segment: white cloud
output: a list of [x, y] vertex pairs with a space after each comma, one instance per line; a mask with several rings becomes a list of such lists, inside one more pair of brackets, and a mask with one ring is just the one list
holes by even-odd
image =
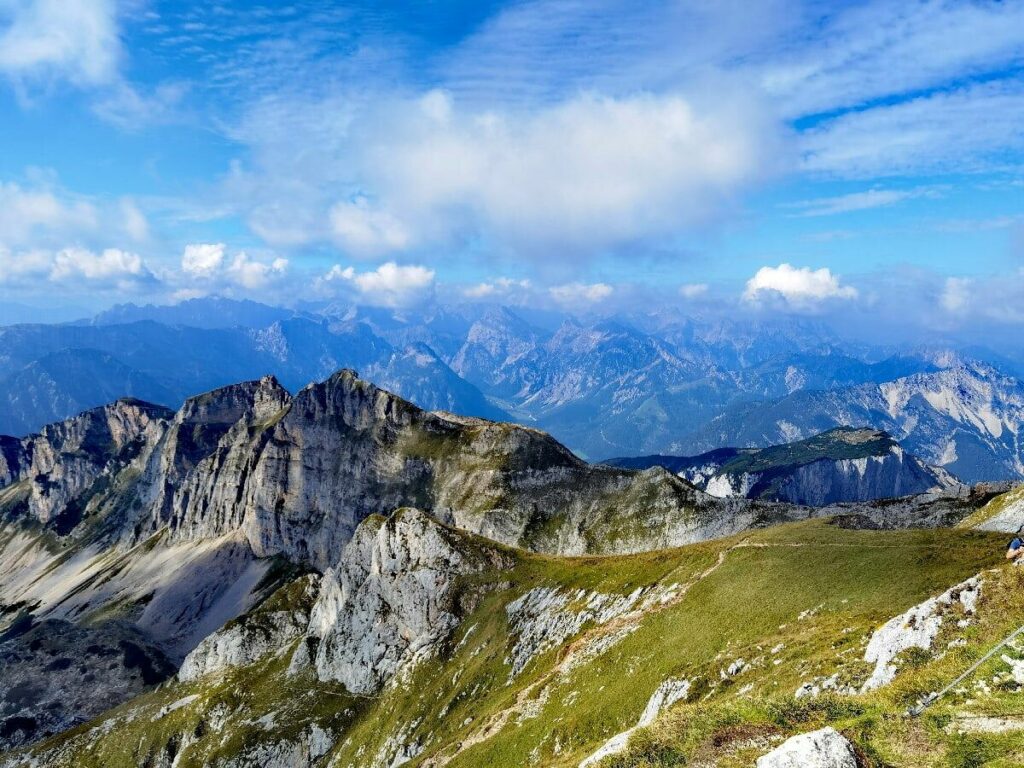
[[435, 271], [422, 266], [412, 265], [399, 265], [394, 262], [386, 262], [372, 271], [358, 272], [351, 266], [345, 268], [335, 265], [324, 275], [318, 279], [316, 287], [322, 290], [332, 284], [343, 283], [356, 290], [361, 300], [374, 304], [393, 307], [407, 306], [419, 302], [432, 294], [435, 280]]
[[836, 8], [826, 4], [819, 9], [803, 8], [808, 35], [796, 36], [789, 49], [770, 49], [769, 59], [755, 55], [752, 64], [768, 91], [780, 100], [789, 115], [804, 115], [854, 107], [882, 97], [924, 91], [953, 80], [999, 70], [1018, 61], [1024, 41], [1024, 7], [1019, 3], [981, 2], [893, 2], [878, 0]]
[[969, 278], [948, 277], [945, 282], [943, 291], [940, 297], [940, 302], [943, 308], [951, 313], [960, 313], [968, 307], [971, 297], [971, 288], [974, 281]]
[[338, 245], [351, 255], [362, 257], [403, 250], [410, 245], [410, 236], [404, 225], [395, 217], [387, 211], [376, 209], [362, 196], [353, 201], [339, 203], [332, 207], [329, 215], [332, 232]]
[[128, 198], [121, 199], [120, 205], [124, 231], [133, 239], [137, 241], [146, 241], [149, 237], [149, 224], [147, 218], [134, 201]]
[[825, 301], [833, 299], [844, 300], [855, 299], [858, 295], [856, 288], [842, 285], [838, 277], [827, 268], [813, 270], [807, 267], [795, 268], [786, 262], [776, 267], [763, 267], [747, 282], [743, 297], [744, 301], [755, 303], [780, 299], [794, 309], [809, 309]]
[[690, 283], [681, 285], [678, 292], [684, 298], [690, 300], [701, 297], [707, 293], [710, 287], [705, 283]]
[[500, 277], [488, 282], [483, 282], [463, 289], [462, 294], [468, 298], [476, 299], [499, 295], [507, 295], [516, 291], [520, 292], [527, 291], [533, 286], [529, 279], [516, 279], [505, 277]]
[[785, 207], [797, 209], [799, 216], [810, 217], [825, 216], [891, 206], [907, 200], [922, 198], [939, 198], [942, 194], [944, 188], [935, 186], [923, 186], [906, 189], [873, 189], [836, 196], [818, 198], [789, 204]]
[[[709, 106], [680, 96], [643, 93], [617, 99], [588, 93], [531, 109], [484, 109], [459, 103], [441, 91], [433, 91], [415, 100], [378, 99], [371, 103], [262, 101], [238, 130], [235, 138], [253, 147], [254, 168], [235, 170], [225, 191], [246, 206], [252, 227], [263, 235], [292, 241], [330, 240], [355, 257], [378, 257], [482, 240], [537, 258], [549, 258], [550, 248], [560, 248], [566, 258], [591, 255], [607, 247], [664, 236], [704, 224], [730, 206], [738, 194], [788, 161], [777, 127], [754, 97], [723, 92]], [[297, 230], [290, 224], [312, 210], [318, 215]], [[296, 160], [296, 143], [306, 148]]]
[[100, 214], [92, 203], [60, 197], [48, 188], [24, 189], [17, 184], [0, 182], [0, 240], [8, 245], [35, 245], [42, 232], [53, 234], [78, 233], [97, 230]]
[[575, 282], [549, 288], [549, 294], [558, 302], [566, 305], [599, 302], [611, 296], [614, 290], [612, 286], [605, 283], [599, 283], [587, 284]]
[[0, 70], [17, 79], [66, 78], [77, 84], [88, 85], [106, 84], [115, 79], [121, 50], [114, 0], [3, 0], [0, 4]]
[[263, 288], [286, 273], [289, 263], [287, 259], [278, 257], [269, 262], [264, 262], [253, 259], [244, 252], [238, 252], [224, 271], [225, 276], [232, 282], [240, 286], [251, 290]]
[[82, 248], [66, 248], [56, 253], [50, 279], [59, 280], [82, 278], [89, 280], [114, 280], [143, 276], [147, 271], [140, 256], [131, 252], [110, 248], [98, 253]]
[[223, 266], [226, 247], [224, 243], [199, 243], [186, 245], [181, 260], [181, 268], [189, 276], [195, 278], [211, 278], [218, 274]]
[[238, 286], [252, 290], [264, 288], [284, 276], [288, 270], [289, 262], [286, 258], [275, 257], [268, 261], [251, 258], [245, 251], [239, 251], [229, 261], [227, 257], [227, 246], [223, 243], [198, 243], [186, 245], [181, 260], [181, 269], [187, 279], [197, 280], [206, 285]]
[[1014, 154], [1024, 151], [1024, 134], [1018, 128], [1024, 121], [1024, 84], [1013, 81], [994, 81], [840, 115], [804, 133], [801, 140], [804, 169], [811, 172], [857, 178], [957, 171], [977, 171], [1004, 167]]

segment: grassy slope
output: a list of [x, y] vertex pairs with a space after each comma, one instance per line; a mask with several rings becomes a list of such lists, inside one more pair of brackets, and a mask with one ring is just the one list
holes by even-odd
[[1020, 485], [993, 498], [981, 508], [960, 522], [957, 527], [964, 528], [972, 528], [981, 524], [1000, 514], [1013, 504], [1024, 501], [1024, 485]]
[[[731, 733], [762, 737], [806, 730], [817, 723], [834, 722], [865, 735], [865, 744], [894, 765], [925, 764], [897, 759], [905, 741], [925, 743], [936, 737], [932, 714], [923, 721], [924, 734], [903, 734], [891, 714], [949, 677], [983, 644], [1010, 624], [1024, 622], [1024, 603], [1007, 601], [1004, 612], [968, 630], [972, 644], [899, 679], [889, 692], [809, 706], [793, 704], [792, 693], [806, 679], [839, 671], [843, 679], [862, 680], [868, 668], [860, 659], [867, 634], [886, 619], [1000, 560], [1004, 536], [964, 531], [849, 532], [814, 520], [669, 551], [627, 557], [562, 559], [520, 554], [513, 572], [485, 574], [466, 589], [485, 588], [483, 598], [458, 630], [447, 657], [420, 665], [405, 684], [386, 689], [379, 697], [357, 700], [337, 689], [302, 678], [285, 679], [286, 657], [266, 660], [220, 680], [170, 686], [115, 710], [119, 725], [104, 737], [83, 727], [50, 743], [68, 745], [66, 765], [127, 766], [165, 750], [176, 734], [188, 733], [194, 743], [181, 749], [180, 767], [204, 765], [249, 745], [290, 737], [314, 724], [344, 731], [331, 764], [362, 765], [404, 724], [415, 723], [400, 739], [404, 744], [419, 740], [425, 749], [410, 765], [491, 766], [574, 766], [610, 736], [635, 724], [653, 690], [668, 677], [693, 679], [693, 702], [680, 705], [658, 724], [656, 735], [638, 738], [629, 765], [673, 765], [719, 742], [728, 753]], [[659, 582], [691, 585], [682, 597], [646, 615], [631, 634], [602, 654], [567, 671], [556, 671], [568, 648], [557, 648], [536, 659], [510, 684], [506, 662], [510, 640], [505, 605], [532, 586], [553, 585], [623, 594]], [[193, 693], [200, 699], [154, 721], [161, 707]], [[752, 666], [736, 678], [723, 679], [720, 671], [739, 657]], [[738, 750], [735, 765], [747, 765], [760, 746], [747, 753]], [[255, 721], [270, 711], [277, 712], [269, 730]], [[213, 727], [218, 712], [229, 720], [221, 733]]]

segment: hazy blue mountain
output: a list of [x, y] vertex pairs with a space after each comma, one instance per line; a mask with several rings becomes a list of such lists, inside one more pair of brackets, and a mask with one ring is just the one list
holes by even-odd
[[186, 300], [174, 305], [137, 305], [132, 303], [120, 304], [96, 315], [86, 322], [96, 325], [117, 325], [149, 320], [168, 325], [181, 325], [200, 328], [262, 327], [294, 315], [292, 310], [270, 306], [249, 300], [237, 300], [220, 297], [206, 297]]
[[0, 388], [0, 433], [21, 435], [37, 429], [42, 425], [122, 397], [133, 397], [152, 402], [175, 402], [178, 398], [177, 393], [150, 376], [126, 365], [106, 352], [88, 349], [68, 349], [48, 354], [3, 378]]
[[929, 373], [921, 373], [878, 384], [865, 384], [826, 391], [800, 391], [771, 401], [736, 404], [695, 432], [680, 437], [671, 450], [680, 453], [695, 453], [723, 446], [763, 446], [800, 439], [840, 425], [870, 426], [891, 433], [907, 450], [969, 482], [1016, 478], [1024, 474], [1024, 447], [1016, 440], [1024, 420], [1024, 384], [986, 365], [977, 363]]
[[508, 418], [473, 385], [459, 377], [436, 355], [417, 347], [410, 353], [387, 342], [362, 323], [332, 323], [325, 318], [295, 317], [279, 320], [263, 328], [201, 328], [167, 325], [148, 320], [118, 325], [25, 325], [0, 328], [0, 379], [10, 382], [0, 418], [0, 432], [19, 434], [123, 396], [135, 396], [177, 408], [187, 397], [238, 381], [274, 374], [292, 392], [343, 367], [365, 370], [386, 381], [391, 389], [427, 409], [453, 410], [472, 416]]

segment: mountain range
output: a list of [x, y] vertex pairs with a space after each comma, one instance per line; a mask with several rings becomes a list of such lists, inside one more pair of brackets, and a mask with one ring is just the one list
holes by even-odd
[[21, 434], [118, 397], [130, 396], [176, 408], [193, 394], [271, 373], [292, 393], [342, 367], [350, 367], [425, 408], [514, 421], [550, 432], [578, 455], [590, 459], [651, 454], [692, 455], [724, 447], [760, 447], [802, 439], [841, 425], [884, 430], [927, 463], [942, 467], [967, 482], [1024, 477], [1024, 455], [1015, 437], [1021, 425], [1024, 391], [1013, 362], [982, 350], [947, 347], [879, 349], [844, 340], [819, 323], [795, 317], [762, 322], [704, 320], [667, 315], [626, 315], [598, 320], [517, 308], [458, 305], [414, 313], [379, 308], [325, 305], [290, 310], [217, 298], [190, 300], [174, 306], [118, 306], [91, 319], [62, 325], [19, 325], [0, 328], [0, 378], [5, 384], [0, 404], [0, 433]]
[[[878, 726], [1020, 620], [1018, 569], [995, 572], [1007, 526], [1021, 523], [1017, 490], [997, 496], [951, 488], [945, 514], [933, 515], [934, 492], [893, 503], [814, 507], [760, 498], [714, 497], [660, 465], [633, 469], [586, 463], [547, 434], [532, 428], [420, 408], [344, 369], [291, 394], [271, 375], [191, 396], [178, 410], [122, 398], [24, 436], [0, 438], [0, 766], [18, 766], [306, 766], [469, 766], [675, 764], [686, 755], [742, 764], [828, 729], [829, 749], [910, 754], [927, 738], [927, 749], [951, 749], [956, 739], [940, 727], [924, 736]], [[847, 429], [788, 446], [730, 453], [759, 484], [773, 470], [883, 457], [879, 480], [912, 489], [928, 468], [908, 458], [897, 466], [883, 463], [903, 450], [881, 432]], [[1018, 655], [1009, 655], [983, 700], [1005, 710], [1018, 695]], [[971, 711], [957, 700], [935, 716], [966, 723]]]

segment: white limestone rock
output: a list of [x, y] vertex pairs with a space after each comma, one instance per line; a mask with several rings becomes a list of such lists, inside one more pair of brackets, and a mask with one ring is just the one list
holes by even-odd
[[178, 673], [178, 679], [184, 682], [227, 669], [251, 664], [269, 653], [280, 651], [296, 639], [305, 635], [309, 622], [309, 609], [316, 595], [319, 577], [314, 575], [302, 577], [301, 583], [292, 587], [302, 592], [295, 605], [283, 606], [283, 610], [259, 609], [228, 625], [204, 639], [185, 659]]
[[307, 635], [318, 642], [313, 664], [319, 679], [339, 681], [352, 693], [367, 695], [375, 692], [403, 668], [435, 653], [460, 620], [455, 598], [458, 578], [496, 563], [497, 555], [488, 563], [486, 556], [464, 545], [462, 537], [417, 509], [402, 509], [389, 518], [369, 517], [357, 530], [337, 566], [324, 573], [319, 596], [311, 614]]
[[688, 679], [669, 679], [662, 682], [650, 698], [636, 725], [612, 737], [597, 750], [582, 761], [579, 768], [590, 768], [597, 765], [606, 758], [622, 752], [627, 748], [630, 738], [637, 729], [647, 727], [653, 724], [660, 713], [687, 697], [691, 684]]
[[759, 758], [756, 762], [756, 768], [858, 768], [858, 761], [854, 750], [850, 742], [833, 728], [827, 727], [822, 729], [792, 737], [771, 752]]
[[897, 673], [897, 666], [892, 662], [899, 654], [911, 648], [930, 649], [944, 622], [951, 606], [958, 603], [962, 606], [964, 613], [973, 614], [981, 587], [981, 581], [975, 576], [937, 596], [929, 599], [890, 620], [874, 632], [865, 651], [864, 660], [875, 664], [875, 668], [861, 689], [863, 693], [874, 690], [892, 681]]
[[616, 595], [580, 590], [573, 592], [551, 587], [537, 587], [527, 592], [506, 606], [510, 629], [515, 640], [507, 661], [511, 666], [510, 678], [516, 676], [538, 655], [561, 644], [567, 639], [576, 634], [588, 623], [603, 624], [623, 614], [637, 604], [646, 591], [639, 588], [629, 595]]

